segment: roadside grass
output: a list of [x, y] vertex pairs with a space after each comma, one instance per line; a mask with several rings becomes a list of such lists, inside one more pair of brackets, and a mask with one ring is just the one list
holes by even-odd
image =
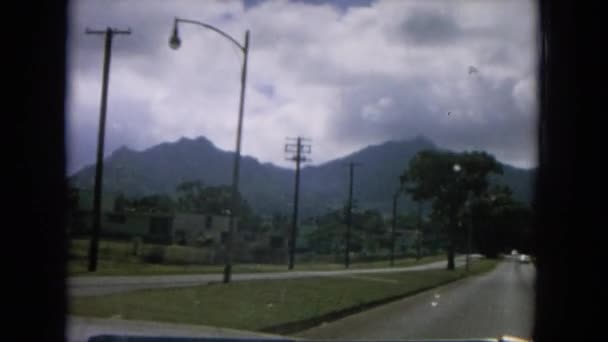
[[[100, 276], [123, 275], [165, 275], [188, 274], [214, 274], [223, 272], [223, 265], [212, 265], [185, 261], [191, 260], [196, 261], [198, 250], [192, 247], [172, 246], [174, 256], [179, 257], [179, 263], [153, 263], [143, 262], [140, 256], [134, 256], [132, 244], [127, 242], [108, 241], [104, 240], [100, 241], [99, 252], [98, 270], [93, 273], [87, 271], [88, 240], [72, 240], [70, 248], [70, 259], [68, 263], [68, 271], [71, 276]], [[233, 273], [282, 272], [287, 271], [287, 266], [280, 264], [268, 264], [238, 263], [233, 266]], [[301, 262], [295, 265], [295, 271], [307, 271], [340, 270], [344, 269], [344, 264], [332, 263]], [[404, 267], [424, 264], [444, 260], [444, 255], [425, 256], [419, 260], [412, 258], [395, 259], [395, 267]], [[352, 263], [350, 269], [375, 268], [382, 268], [389, 267], [389, 261], [381, 261]], [[150, 244], [144, 244], [141, 248], [139, 255], [144, 255], [155, 249], [167, 247], [165, 246]]]
[[214, 284], [186, 288], [143, 290], [134, 292], [93, 297], [73, 297], [70, 301], [70, 314], [74, 315], [178, 323], [197, 324], [220, 327], [270, 332], [291, 333], [313, 326], [321, 321], [335, 319], [381, 303], [400, 298], [416, 293], [472, 275], [476, 275], [491, 271], [499, 261], [482, 259], [473, 263], [469, 275], [462, 267], [454, 271], [440, 270], [430, 270], [410, 272], [274, 280], [261, 280], [234, 282], [229, 284]]

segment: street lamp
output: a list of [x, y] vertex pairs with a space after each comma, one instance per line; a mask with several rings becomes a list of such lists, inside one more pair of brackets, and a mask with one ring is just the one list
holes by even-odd
[[465, 205], [469, 211], [470, 219], [470, 223], [467, 227], [467, 245], [466, 266], [466, 270], [468, 273], [470, 266], [470, 255], [472, 251], [472, 238], [473, 218], [472, 199], [470, 195], [470, 192], [467, 192], [467, 199], [465, 203]]
[[241, 141], [245, 91], [249, 45], [249, 30], [246, 30], [245, 35], [244, 44], [242, 45], [236, 40], [228, 34], [213, 26], [202, 22], [175, 17], [174, 22], [173, 31], [169, 41], [169, 46], [173, 49], [178, 49], [181, 45], [181, 39], [179, 38], [178, 25], [180, 23], [194, 24], [213, 31], [219, 34], [230, 41], [237, 46], [244, 56], [241, 73], [241, 86], [239, 107], [235, 155], [234, 159], [232, 181], [232, 210], [230, 211], [229, 230], [228, 238], [226, 242], [226, 249], [225, 264], [223, 282], [226, 283], [230, 282], [232, 265], [232, 243], [234, 232], [235, 217], [238, 215], [238, 193], [239, 179], [240, 161]]
[[[469, 210], [470, 218], [470, 223], [467, 227], [467, 248], [465, 268], [468, 273], [470, 264], [470, 257], [472, 246], [472, 228], [473, 222], [472, 203], [472, 199], [471, 192], [467, 190], [467, 198], [465, 202], [465, 207]], [[453, 165], [453, 171], [459, 176], [457, 177], [462, 177], [460, 173], [462, 171], [462, 167], [457, 163]]]
[[181, 39], [179, 38], [177, 24], [177, 18], [174, 23], [173, 33], [170, 38], [169, 41], [169, 45], [172, 49], [177, 50], [181, 45]]

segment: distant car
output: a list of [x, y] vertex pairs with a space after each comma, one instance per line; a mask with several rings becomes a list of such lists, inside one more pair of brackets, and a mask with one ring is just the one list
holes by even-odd
[[512, 256], [514, 256], [518, 255], [518, 251], [516, 250], [512, 250], [511, 253]]
[[520, 263], [526, 264], [531, 262], [530, 256], [522, 254], [521, 254], [519, 258]]

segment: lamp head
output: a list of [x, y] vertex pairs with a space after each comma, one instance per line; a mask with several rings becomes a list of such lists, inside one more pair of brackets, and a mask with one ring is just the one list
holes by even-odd
[[177, 24], [177, 18], [174, 22], [173, 32], [169, 40], [169, 45], [172, 49], [177, 50], [181, 45], [181, 39], [179, 38]]

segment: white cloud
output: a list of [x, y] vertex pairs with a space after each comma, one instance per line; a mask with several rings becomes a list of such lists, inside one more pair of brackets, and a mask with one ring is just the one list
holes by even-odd
[[529, 115], [535, 113], [537, 110], [537, 90], [536, 79], [529, 76], [528, 78], [518, 81], [516, 85], [514, 86], [512, 94], [515, 99], [517, 105], [522, 114]]
[[364, 106], [361, 113], [362, 117], [367, 120], [374, 122], [382, 120], [382, 117], [386, 112], [392, 105], [394, 101], [389, 97], [381, 97], [376, 103], [372, 103]]
[[[167, 43], [174, 16], [210, 22], [242, 42], [245, 29], [252, 30], [244, 121], [243, 153], [285, 166], [282, 149], [285, 137], [300, 135], [313, 138], [313, 159], [318, 163], [341, 156], [367, 144], [424, 134], [447, 147], [462, 148], [473, 146], [486, 149], [505, 161], [521, 165], [534, 165], [534, 73], [534, 9], [531, 1], [494, 2], [452, 1], [373, 1], [370, 6], [354, 7], [341, 11], [328, 4], [316, 5], [284, 0], [269, 0], [246, 10], [241, 1], [127, 1], [118, 2], [74, 1], [71, 16], [68, 110], [69, 126], [70, 171], [94, 161], [101, 77], [103, 38], [83, 34], [85, 27], [132, 27], [133, 35], [116, 37], [114, 41], [108, 114], [107, 152], [124, 144], [138, 150], [162, 142], [203, 135], [223, 149], [234, 150], [242, 54], [227, 41], [213, 32], [191, 25], [180, 25], [182, 46], [178, 51], [169, 50]], [[468, 77], [467, 70], [471, 64], [480, 70], [476, 78]], [[488, 133], [503, 127], [502, 132]]]

